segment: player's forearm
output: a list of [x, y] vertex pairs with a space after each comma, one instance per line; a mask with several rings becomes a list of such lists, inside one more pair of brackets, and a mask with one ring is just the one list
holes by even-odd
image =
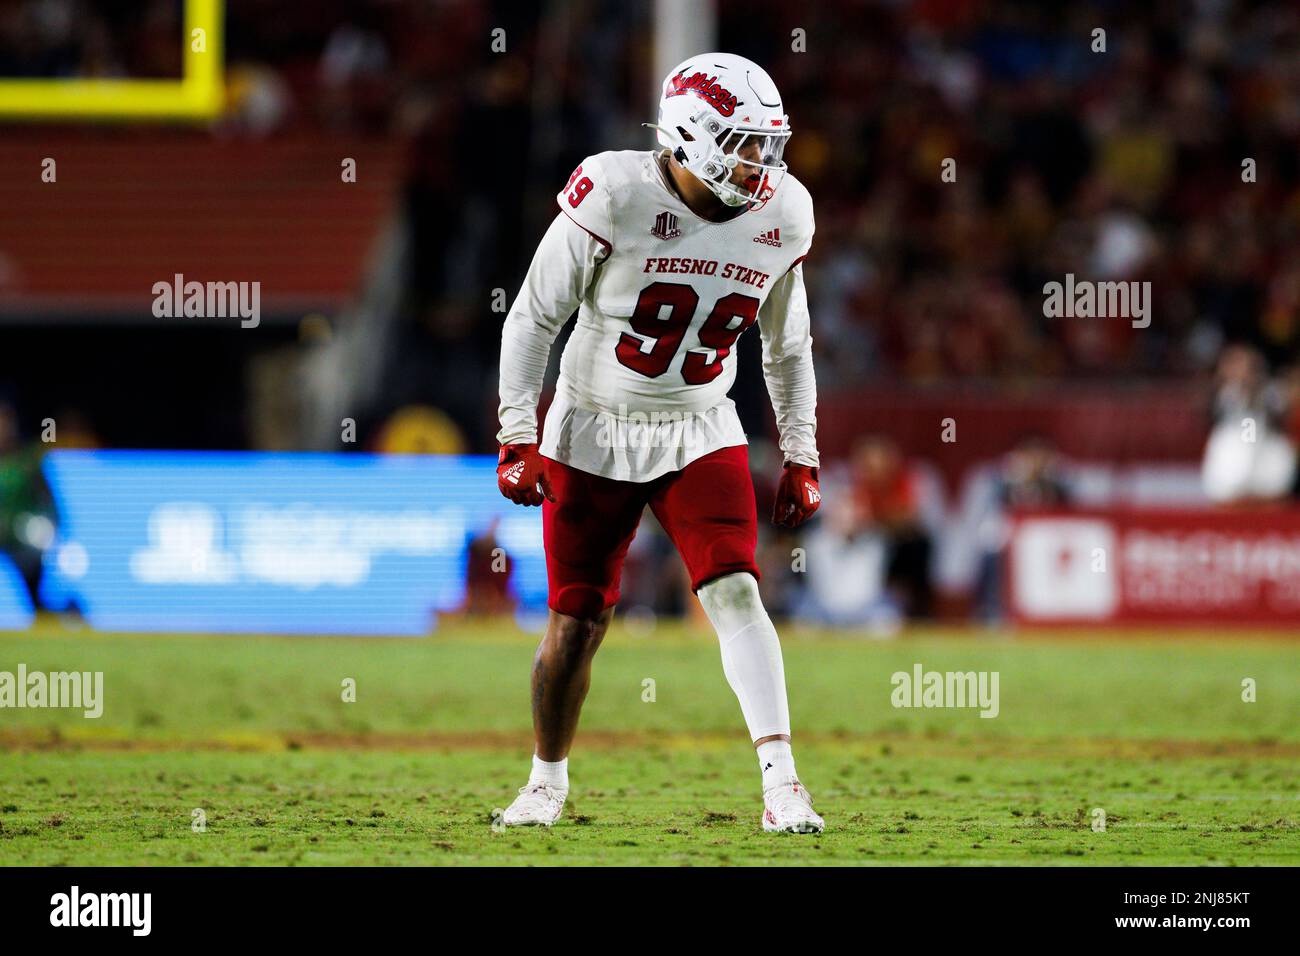
[[776, 419], [780, 444], [785, 460], [814, 467], [820, 466], [816, 440], [816, 407], [817, 395], [810, 340], [807, 351], [764, 363], [764, 372]]
[[763, 371], [776, 418], [781, 449], [787, 461], [814, 467], [819, 465], [816, 437], [816, 382], [812, 354], [811, 325], [801, 267], [796, 265], [775, 287], [760, 317], [763, 340]]
[[497, 437], [500, 445], [537, 442], [537, 407], [555, 331], [537, 323], [525, 313], [512, 311], [504, 325], [499, 371], [499, 419], [501, 427]]
[[598, 247], [586, 233], [563, 216], [557, 216], [539, 245], [519, 294], [512, 305], [503, 327], [499, 374], [499, 419], [502, 426], [497, 438], [501, 444], [530, 443], [537, 441], [536, 411], [552, 345], [560, 329], [576, 309], [593, 274]]

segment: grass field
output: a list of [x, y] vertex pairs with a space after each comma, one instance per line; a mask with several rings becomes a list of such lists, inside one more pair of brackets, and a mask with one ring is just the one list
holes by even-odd
[[[424, 640], [91, 635], [54, 629], [0, 637], [0, 669], [103, 671], [106, 704], [98, 721], [64, 710], [0, 709], [0, 864], [1131, 864], [1300, 864], [1300, 647], [1288, 641], [1228, 635], [991, 638], [918, 633], [885, 643], [782, 629], [800, 770], [829, 826], [823, 837], [761, 834], [757, 768], [712, 635], [661, 628], [652, 638], [614, 629], [600, 655], [571, 766], [572, 790], [563, 821], [552, 830], [494, 831], [490, 819], [524, 781], [531, 749], [527, 681], [535, 639], [506, 624], [452, 626]], [[928, 670], [999, 671], [1000, 714], [983, 720], [972, 710], [894, 709], [890, 675], [920, 662]], [[1258, 701], [1242, 702], [1241, 681], [1257, 680]], [[346, 678], [356, 680], [356, 702], [341, 699]], [[654, 680], [654, 701], [643, 701], [645, 679]], [[1092, 829], [1097, 808], [1105, 813], [1105, 831]], [[206, 826], [195, 833], [193, 811], [202, 810]]]

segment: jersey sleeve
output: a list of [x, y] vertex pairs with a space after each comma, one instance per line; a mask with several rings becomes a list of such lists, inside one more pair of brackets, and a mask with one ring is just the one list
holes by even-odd
[[803, 183], [797, 183], [790, 202], [789, 216], [793, 227], [792, 232], [793, 243], [790, 270], [805, 260], [811, 249], [815, 228], [812, 199]]
[[786, 461], [816, 467], [820, 464], [816, 441], [816, 385], [812, 354], [812, 335], [802, 265], [796, 263], [773, 287], [759, 312], [759, 325], [763, 349], [763, 371], [776, 419], [779, 435], [779, 444]]
[[501, 444], [537, 442], [536, 410], [553, 340], [581, 302], [601, 263], [609, 252], [594, 236], [565, 215], [557, 215], [537, 248], [523, 284], [504, 322], [499, 366], [500, 430], [497, 437]]
[[610, 177], [600, 154], [586, 157], [574, 171], [566, 185], [556, 196], [561, 212], [605, 247], [607, 252], [612, 249], [614, 241], [613, 217]]

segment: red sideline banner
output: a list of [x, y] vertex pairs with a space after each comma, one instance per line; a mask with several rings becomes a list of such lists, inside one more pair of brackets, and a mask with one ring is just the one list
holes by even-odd
[[1011, 618], [1021, 624], [1116, 623], [1200, 623], [1257, 625], [1300, 624], [1300, 510], [1251, 511], [1173, 510], [1035, 512], [1013, 515], [1007, 557], [1006, 591]]

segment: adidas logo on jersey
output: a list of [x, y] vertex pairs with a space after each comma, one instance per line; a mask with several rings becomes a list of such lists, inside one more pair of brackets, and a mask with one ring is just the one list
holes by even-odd
[[678, 227], [678, 218], [673, 214], [664, 210], [656, 217], [655, 224], [650, 230], [651, 234], [662, 240], [667, 240], [679, 237], [681, 233]]
[[781, 247], [780, 234], [780, 230], [778, 226], [754, 238], [753, 242], [765, 244], [776, 247]]

